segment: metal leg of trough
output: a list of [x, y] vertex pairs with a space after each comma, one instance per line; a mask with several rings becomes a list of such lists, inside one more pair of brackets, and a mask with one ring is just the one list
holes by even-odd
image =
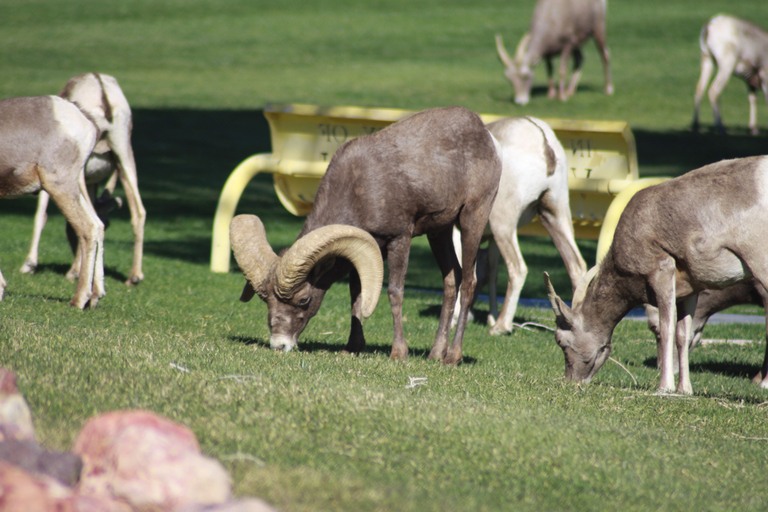
[[610, 246], [620, 217], [631, 198], [639, 191], [643, 189], [664, 182], [670, 178], [645, 178], [633, 182], [616, 195], [606, 212], [599, 236], [598, 241], [596, 255], [596, 264], [600, 263], [607, 253]]
[[225, 273], [229, 271], [231, 252], [229, 226], [236, 210], [237, 205], [243, 192], [250, 181], [260, 172], [268, 172], [273, 173], [277, 172], [277, 159], [271, 154], [264, 153], [251, 156], [238, 165], [231, 173], [222, 190], [214, 218], [212, 238], [211, 265], [211, 272]]

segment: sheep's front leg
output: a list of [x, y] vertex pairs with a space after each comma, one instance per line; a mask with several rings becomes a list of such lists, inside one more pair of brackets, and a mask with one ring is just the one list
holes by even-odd
[[359, 353], [365, 348], [365, 340], [362, 325], [362, 305], [361, 284], [359, 276], [357, 272], [353, 267], [350, 272], [349, 279], [349, 285], [351, 300], [352, 313], [350, 333], [347, 346], [345, 348], [345, 352], [354, 353]]
[[679, 378], [677, 392], [683, 394], [693, 394], [692, 387], [690, 380], [689, 365], [689, 361], [688, 357], [690, 340], [692, 335], [692, 319], [695, 312], [698, 295], [694, 295], [678, 304], [678, 318], [676, 332], [676, 342], [678, 357]]
[[649, 283], [656, 296], [656, 300], [659, 313], [659, 330], [661, 342], [661, 375], [659, 387], [659, 393], [674, 392], [673, 343], [675, 336], [675, 329], [677, 321], [676, 302], [675, 263], [671, 257], [667, 257], [658, 263], [658, 270], [648, 276]]
[[574, 59], [573, 73], [567, 89], [565, 93], [567, 98], [575, 94], [580, 78], [581, 72], [581, 68], [583, 57], [580, 48], [574, 46], [572, 54]]
[[548, 84], [548, 90], [547, 95], [549, 99], [555, 99], [557, 96], [557, 88], [553, 72], [553, 68], [552, 61], [551, 57], [546, 57], [545, 60], [547, 70]]
[[404, 286], [409, 257], [411, 242], [410, 236], [404, 236], [391, 241], [387, 249], [389, 264], [389, 272], [388, 295], [392, 312], [394, 333], [392, 349], [390, 356], [391, 360], [406, 360], [408, 353], [407, 343], [405, 339], [403, 326], [402, 309], [404, 294]]
[[0, 274], [0, 301], [2, 300], [4, 295], [4, 291], [6, 287], [6, 282], [3, 276], [1, 271]]
[[510, 333], [513, 329], [513, 322], [521, 291], [526, 279], [528, 271], [518, 244], [516, 225], [512, 224], [509, 231], [499, 229], [495, 239], [508, 271], [508, 285], [504, 301], [497, 322], [490, 330], [491, 335]]

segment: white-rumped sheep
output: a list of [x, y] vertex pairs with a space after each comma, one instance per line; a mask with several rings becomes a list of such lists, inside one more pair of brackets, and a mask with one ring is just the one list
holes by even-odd
[[[120, 204], [119, 199], [112, 198], [118, 175], [123, 186], [130, 211], [134, 237], [133, 265], [126, 284], [133, 285], [143, 281], [142, 263], [144, 230], [146, 212], [139, 194], [135, 161], [131, 143], [132, 111], [116, 79], [108, 74], [87, 73], [71, 78], [58, 96], [76, 104], [99, 128], [101, 137], [86, 165], [85, 176], [89, 197], [106, 225], [106, 212]], [[20, 271], [24, 273], [32, 273], [37, 266], [39, 241], [47, 219], [46, 212], [50, 196], [43, 190], [39, 195], [30, 250]], [[75, 255], [74, 261], [66, 277], [72, 280], [77, 278], [80, 267], [79, 252], [70, 235], [70, 242]], [[109, 177], [101, 198], [96, 198], [97, 186]]]
[[[512, 332], [516, 308], [528, 271], [518, 243], [517, 229], [529, 223], [538, 215], [551, 237], [565, 264], [574, 289], [587, 270], [586, 264], [576, 244], [569, 203], [568, 172], [565, 151], [552, 130], [544, 121], [530, 117], [502, 119], [486, 126], [500, 144], [502, 153], [502, 170], [497, 197], [490, 214], [485, 236], [489, 241], [486, 276], [488, 281], [490, 309], [488, 319], [492, 335]], [[503, 258], [508, 270], [508, 285], [500, 316], [497, 310], [497, 294], [496, 285], [499, 253]], [[458, 307], [454, 313], [454, 318], [458, 318]], [[478, 261], [478, 275], [482, 272]], [[481, 282], [478, 276], [478, 290]]]
[[[70, 304], [82, 309], [88, 304], [93, 308], [104, 294], [103, 271], [103, 227], [88, 197], [84, 176], [84, 166], [98, 139], [98, 128], [76, 105], [57, 96], [7, 98], [0, 102], [0, 198], [11, 198], [46, 190], [77, 233], [81, 255], [81, 264], [76, 293]], [[0, 274], [0, 299], [6, 284]]]
[[756, 90], [761, 89], [768, 103], [768, 63], [765, 58], [768, 54], [768, 34], [753, 23], [726, 15], [714, 16], [703, 28], [700, 37], [701, 59], [701, 74], [695, 90], [692, 129], [697, 132], [699, 125], [698, 119], [700, 102], [707, 89], [716, 64], [718, 69], [717, 75], [709, 88], [708, 96], [713, 112], [715, 129], [721, 133], [726, 132], [719, 111], [718, 99], [733, 74], [745, 80], [748, 89], [749, 109], [749, 130], [754, 135], [758, 134], [756, 96]]
[[[764, 257], [765, 250], [764, 227], [768, 221], [768, 157], [762, 156], [723, 161], [692, 171], [682, 176], [640, 191], [630, 201], [619, 220], [611, 247], [602, 262], [588, 273], [576, 289], [572, 307], [568, 307], [556, 294], [545, 273], [549, 297], [557, 320], [556, 341], [566, 355], [566, 379], [588, 382], [610, 356], [612, 331], [630, 309], [645, 303], [659, 308], [661, 375], [659, 390], [665, 392], [674, 390], [673, 345], [675, 339], [679, 356], [679, 374], [678, 393], [692, 393], [688, 364], [688, 341], [698, 293], [705, 289], [720, 289], [753, 279], [764, 288], [768, 280], [768, 264]], [[760, 386], [768, 386], [765, 376]]]
[[[530, 25], [529, 32], [524, 35], [517, 47], [514, 59], [508, 55], [504, 46], [501, 35], [496, 35], [497, 52], [506, 69], [505, 74], [514, 88], [516, 103], [522, 105], [529, 103], [534, 73], [533, 69], [543, 57], [547, 65], [548, 82], [548, 97], [564, 100], [575, 93], [581, 74], [582, 54], [580, 48], [587, 39], [594, 38], [601, 56], [604, 70], [606, 94], [613, 94], [613, 87], [611, 79], [609, 50], [606, 45], [606, 0], [539, 0], [536, 4]], [[559, 78], [559, 92], [555, 87], [555, 83], [552, 70], [552, 58], [560, 55]], [[567, 90], [565, 85], [567, 74], [568, 57], [572, 54], [574, 58], [574, 68]]]
[[[402, 307], [405, 279], [412, 237], [426, 234], [443, 276], [444, 294], [437, 335], [429, 357], [457, 365], [462, 359], [462, 341], [475, 284], [474, 271], [477, 251], [498, 188], [501, 166], [498, 145], [476, 114], [457, 106], [429, 110], [413, 115], [371, 135], [354, 139], [344, 144], [336, 151], [319, 186], [313, 207], [294, 245], [277, 256], [268, 244], [262, 222], [254, 215], [239, 215], [232, 220], [230, 231], [234, 255], [247, 280], [241, 299], [247, 302], [255, 293], [268, 304], [271, 348], [287, 351], [296, 346], [299, 335], [318, 310], [325, 293], [331, 284], [348, 275], [352, 304], [352, 321], [346, 351], [359, 353], [365, 344], [361, 321], [373, 312], [379, 297], [383, 275], [383, 258], [389, 258], [389, 281], [388, 294], [394, 320], [394, 336], [391, 359], [404, 360], [408, 352], [403, 330]], [[452, 314], [459, 286], [462, 294], [461, 311], [452, 344], [448, 347]], [[452, 239], [452, 228], [457, 222], [462, 231], [462, 266], [457, 260]]]

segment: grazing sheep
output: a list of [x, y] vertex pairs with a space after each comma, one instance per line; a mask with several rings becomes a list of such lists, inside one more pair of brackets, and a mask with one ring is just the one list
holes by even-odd
[[[534, 10], [529, 30], [519, 42], [514, 59], [507, 54], [501, 35], [496, 34], [496, 44], [499, 57], [506, 67], [505, 74], [515, 89], [515, 103], [522, 105], [528, 104], [533, 80], [533, 69], [543, 57], [546, 63], [548, 76], [548, 97], [565, 100], [576, 92], [581, 72], [582, 55], [580, 47], [590, 37], [594, 38], [600, 52], [603, 64], [605, 79], [605, 94], [613, 94], [613, 87], [611, 79], [609, 50], [606, 45], [606, 0], [539, 0]], [[552, 71], [552, 58], [560, 55], [559, 80], [559, 93], [556, 89]], [[567, 89], [565, 88], [568, 58], [572, 53], [574, 57], [574, 70]]]
[[[103, 227], [88, 197], [84, 176], [85, 162], [92, 153], [98, 137], [98, 128], [74, 104], [56, 96], [7, 98], [0, 102], [0, 198], [12, 198], [45, 190], [53, 199], [77, 234], [79, 240], [80, 270], [76, 293], [70, 304], [81, 309], [88, 304], [93, 308], [104, 294], [103, 271]], [[0, 273], [0, 300], [6, 284]]]
[[[487, 269], [482, 269], [489, 283], [490, 309], [488, 319], [492, 335], [512, 332], [516, 308], [528, 271], [518, 244], [517, 229], [529, 223], [538, 215], [550, 235], [566, 266], [574, 289], [588, 269], [576, 244], [569, 203], [568, 172], [565, 151], [552, 130], [544, 121], [530, 117], [502, 119], [486, 126], [502, 147], [502, 171], [498, 192], [485, 233], [490, 245], [487, 251]], [[496, 282], [499, 253], [504, 258], [508, 272], [508, 285], [500, 316], [497, 309]], [[481, 262], [478, 258], [478, 281], [475, 297], [481, 286]], [[454, 312], [454, 319], [458, 318], [458, 307]]]
[[[123, 186], [130, 211], [134, 237], [133, 265], [126, 284], [135, 285], [143, 280], [142, 263], [144, 229], [146, 214], [138, 189], [136, 167], [131, 143], [132, 115], [129, 105], [116, 79], [109, 75], [87, 73], [71, 78], [58, 95], [76, 104], [99, 128], [101, 135], [85, 167], [85, 177], [90, 199], [106, 224], [106, 213], [121, 204], [119, 199], [112, 198], [118, 175]], [[39, 240], [47, 218], [46, 211], [50, 196], [43, 190], [39, 195], [30, 250], [20, 271], [24, 273], [33, 273], [38, 263]], [[75, 256], [72, 266], [67, 273], [67, 278], [73, 280], [78, 277], [80, 266], [79, 253], [70, 235], [70, 240]], [[97, 186], [109, 177], [102, 198], [96, 199]]]
[[766, 59], [768, 52], [768, 34], [752, 23], [726, 15], [719, 15], [714, 17], [703, 27], [700, 38], [701, 58], [701, 72], [694, 96], [694, 111], [692, 129], [696, 132], [699, 127], [698, 116], [700, 102], [707, 88], [716, 64], [718, 68], [717, 74], [709, 89], [708, 97], [713, 111], [715, 129], [721, 133], [726, 132], [719, 111], [718, 99], [729, 80], [732, 74], [741, 78], [747, 83], [749, 104], [749, 131], [754, 135], [758, 134], [756, 100], [756, 90], [761, 89], [768, 103], [768, 63]]
[[[764, 291], [768, 278], [768, 264], [764, 259], [765, 247], [764, 227], [768, 221], [768, 157], [762, 156], [723, 161], [709, 165], [658, 185], [640, 191], [630, 200], [619, 221], [611, 247], [602, 262], [591, 270], [576, 289], [572, 307], [568, 307], [556, 294], [545, 273], [549, 298], [557, 319], [556, 341], [566, 356], [566, 379], [588, 382], [607, 359], [611, 350], [611, 336], [616, 325], [631, 308], [644, 304], [650, 304], [659, 308], [661, 376], [659, 390], [665, 392], [674, 390], [673, 354], [672, 340], [676, 341], [679, 358], [679, 374], [678, 393], [692, 393], [688, 363], [688, 341], [698, 293], [705, 289], [723, 289], [738, 283], [754, 280]], [[768, 378], [764, 374], [760, 386], [768, 388]]]
[[[410, 116], [376, 133], [348, 141], [336, 151], [319, 186], [313, 208], [293, 246], [277, 256], [268, 244], [262, 223], [256, 216], [240, 215], [233, 219], [230, 230], [233, 253], [247, 279], [241, 300], [248, 301], [255, 293], [268, 304], [271, 348], [289, 351], [297, 344], [298, 336], [318, 310], [325, 293], [331, 284], [348, 275], [352, 304], [352, 323], [346, 351], [359, 353], [365, 344], [361, 321], [373, 312], [380, 293], [383, 270], [382, 256], [389, 259], [389, 296], [394, 322], [394, 337], [391, 358], [404, 360], [408, 352], [403, 330], [402, 307], [405, 277], [412, 237], [426, 234], [443, 276], [444, 295], [437, 336], [429, 357], [452, 365], [461, 362], [463, 336], [475, 283], [474, 270], [477, 251], [498, 187], [501, 168], [498, 145], [477, 115], [459, 106], [429, 110]], [[462, 293], [461, 310], [452, 345], [448, 348], [451, 319], [459, 285]], [[462, 265], [457, 261], [452, 240], [452, 226], [457, 223], [462, 229]]]

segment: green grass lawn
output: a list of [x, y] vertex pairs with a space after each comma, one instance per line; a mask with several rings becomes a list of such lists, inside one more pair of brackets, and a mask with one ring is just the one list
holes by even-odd
[[[766, 416], [768, 395], [748, 381], [763, 361], [765, 328], [747, 324], [708, 327], [704, 337], [757, 341], [743, 346], [720, 344], [702, 346], [691, 354], [693, 397], [657, 396], [656, 349], [643, 322], [626, 320], [615, 329], [613, 356], [623, 367], [609, 361], [589, 386], [575, 386], [563, 381], [563, 355], [546, 329], [520, 330], [509, 336], [490, 337], [480, 322], [468, 325], [462, 366], [450, 369], [426, 360], [438, 324], [440, 278], [425, 240], [415, 240], [407, 282], [405, 327], [411, 353], [407, 363], [389, 362], [392, 322], [385, 292], [365, 327], [369, 348], [357, 357], [342, 354], [349, 326], [348, 292], [343, 282], [331, 289], [319, 313], [301, 337], [299, 351], [285, 354], [270, 351], [265, 307], [261, 302], [239, 303], [242, 275], [209, 273], [210, 235], [217, 197], [229, 172], [249, 155], [270, 150], [269, 132], [261, 111], [268, 101], [420, 109], [457, 103], [482, 113], [628, 121], [635, 132], [642, 175], [675, 175], [718, 159], [765, 153], [768, 111], [759, 103], [760, 137], [748, 137], [745, 85], [734, 79], [720, 101], [729, 136], [710, 135], [711, 111], [702, 107], [703, 134], [688, 132], [699, 62], [697, 37], [703, 23], [725, 6], [712, 0], [609, 2], [608, 33], [616, 94], [604, 96], [600, 62], [592, 42], [584, 47], [585, 67], [578, 94], [566, 103], [546, 99], [544, 65], [537, 67], [534, 96], [527, 107], [516, 106], [492, 44], [494, 33], [503, 33], [509, 52], [527, 27], [534, 2], [400, 1], [283, 1], [144, 0], [112, 2], [6, 0], [0, 7], [0, 97], [57, 93], [70, 76], [90, 70], [116, 75], [134, 109], [134, 140], [141, 192], [148, 212], [144, 283], [132, 289], [123, 285], [130, 267], [132, 236], [126, 208], [116, 214], [105, 238], [106, 296], [95, 310], [80, 312], [67, 307], [75, 288], [62, 277], [71, 262], [61, 216], [52, 209], [41, 247], [41, 266], [36, 276], [19, 275], [31, 232], [35, 198], [0, 201], [0, 266], [9, 285], [0, 307], [0, 364], [14, 370], [33, 411], [40, 441], [51, 448], [68, 450], [86, 417], [119, 408], [147, 408], [193, 428], [205, 453], [222, 461], [232, 474], [238, 496], [260, 495], [284, 511], [681, 510], [741, 510], [765, 507]], [[269, 176], [260, 176], [248, 187], [237, 211], [265, 217], [270, 241], [276, 249], [291, 245], [304, 220], [288, 214], [276, 199]], [[526, 237], [521, 243], [530, 271], [523, 297], [545, 298], [542, 271], [551, 272], [556, 289], [569, 299], [567, 276], [549, 239]], [[768, 28], [768, 8], [762, 0], [744, 0], [725, 7]], [[555, 326], [551, 311], [520, 307], [517, 320]], [[595, 242], [579, 241], [586, 260], [594, 262]], [[488, 304], [478, 304], [477, 318], [484, 317]], [[407, 386], [417, 376], [424, 384]]]

